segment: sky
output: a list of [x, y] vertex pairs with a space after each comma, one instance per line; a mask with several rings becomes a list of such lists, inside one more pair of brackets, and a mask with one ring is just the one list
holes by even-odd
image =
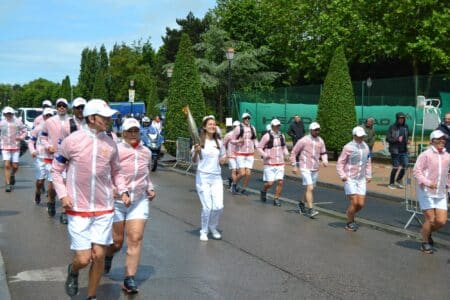
[[185, 18], [191, 10], [197, 18], [202, 18], [208, 10], [215, 6], [215, 0], [0, 0], [0, 84], [24, 84], [39, 78], [43, 78], [60, 83], [68, 74], [72, 84], [76, 84], [78, 78], [81, 55], [82, 50], [87, 47], [98, 49], [103, 43], [109, 53], [115, 43], [124, 43], [129, 44], [140, 39], [145, 40], [149, 38], [155, 51], [161, 46], [166, 27], [177, 28], [176, 19]]

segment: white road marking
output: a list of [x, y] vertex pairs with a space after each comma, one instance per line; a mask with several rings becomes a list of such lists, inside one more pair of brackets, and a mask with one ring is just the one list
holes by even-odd
[[25, 281], [34, 281], [32, 282], [42, 281], [64, 282], [67, 274], [66, 267], [53, 267], [53, 268], [37, 270], [31, 270], [20, 272], [14, 276], [10, 276], [10, 283]]

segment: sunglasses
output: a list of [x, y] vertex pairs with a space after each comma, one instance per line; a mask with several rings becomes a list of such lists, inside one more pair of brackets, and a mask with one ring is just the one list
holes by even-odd
[[130, 129], [125, 132], [130, 133], [136, 134], [140, 132], [140, 130], [138, 129]]
[[244, 120], [249, 119], [247, 120], [252, 119], [250, 117], [246, 117], [242, 119]]
[[59, 104], [58, 103], [57, 108], [63, 107], [65, 108], [69, 107], [65, 104]]
[[314, 129], [311, 131], [320, 131], [320, 129]]
[[74, 109], [83, 110], [85, 106], [84, 105], [80, 105], [76, 107], [73, 107]]

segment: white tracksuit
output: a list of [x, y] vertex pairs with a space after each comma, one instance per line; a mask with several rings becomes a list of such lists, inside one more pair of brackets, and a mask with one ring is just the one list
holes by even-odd
[[226, 153], [221, 140], [218, 140], [219, 148], [214, 140], [206, 139], [205, 146], [201, 151], [202, 157], [201, 161], [198, 157], [198, 163], [196, 175], [196, 189], [202, 205], [201, 220], [201, 233], [208, 233], [209, 229], [215, 230], [218, 225], [220, 217], [223, 211], [223, 183], [221, 175], [221, 169], [219, 161], [219, 158], [225, 157]]

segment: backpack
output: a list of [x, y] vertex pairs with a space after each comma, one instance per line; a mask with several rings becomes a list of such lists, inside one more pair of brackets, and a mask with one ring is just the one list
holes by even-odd
[[[269, 140], [265, 146], [264, 149], [269, 149], [273, 148], [273, 144], [274, 138], [273, 134], [270, 131], [266, 133], [269, 134]], [[280, 142], [282, 147], [286, 146], [285, 145], [285, 141], [284, 136], [283, 134], [280, 134]]]
[[78, 129], [74, 119], [72, 118], [69, 119], [70, 127], [70, 133], [72, 133], [76, 131], [78, 130], [76, 129]]
[[[250, 126], [252, 134], [251, 137], [252, 140], [256, 138], [256, 133], [254, 128], [251, 124]], [[242, 124], [238, 125], [240, 126], [240, 132], [238, 136], [238, 139], [242, 137], [244, 132], [244, 128]]]

